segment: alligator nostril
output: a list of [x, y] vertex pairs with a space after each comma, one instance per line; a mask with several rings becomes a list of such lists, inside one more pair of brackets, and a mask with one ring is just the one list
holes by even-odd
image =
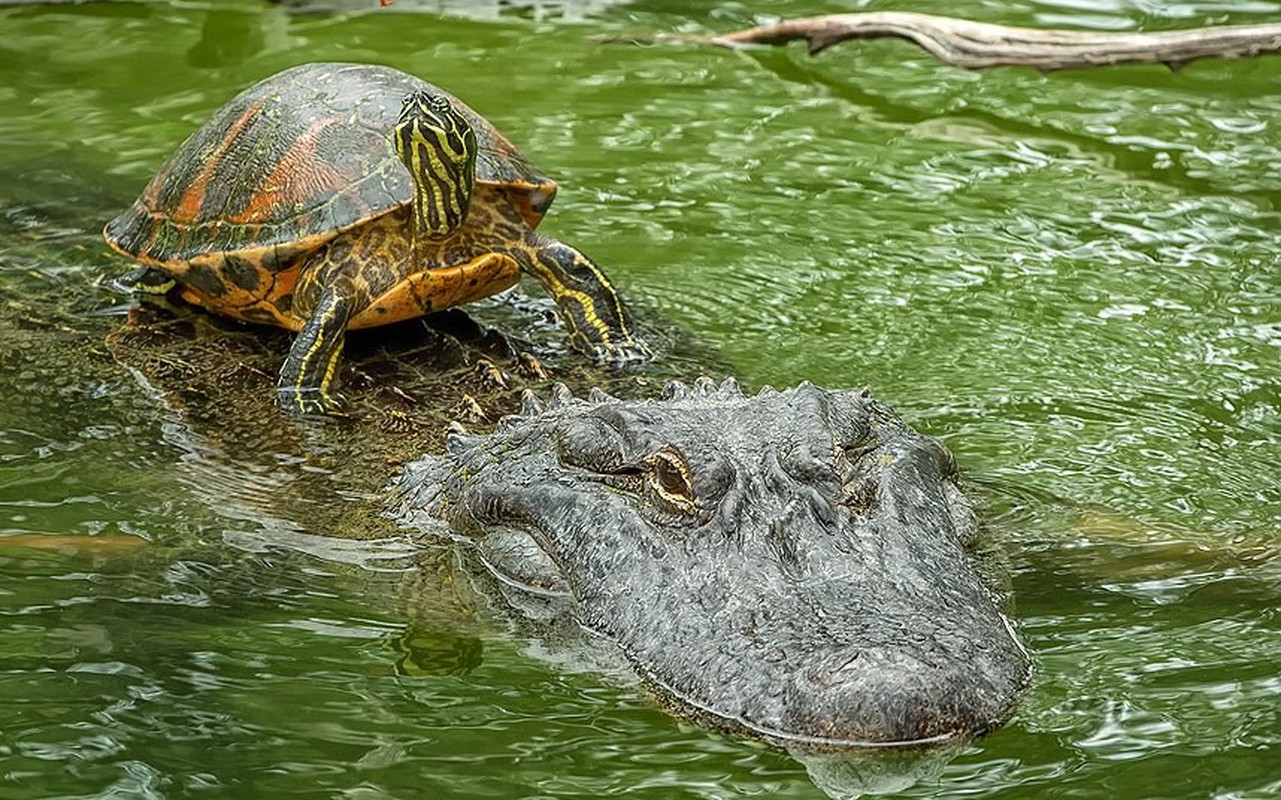
[[836, 668], [836, 671], [843, 671], [851, 669], [855, 667], [855, 662], [859, 659], [860, 653], [858, 652], [853, 652], [847, 660]]
[[788, 531], [790, 513], [783, 518], [772, 521], [769, 525], [768, 546], [784, 569], [790, 572], [799, 567], [800, 560], [795, 541]]
[[809, 490], [810, 508], [816, 520], [823, 526], [830, 528], [838, 524], [838, 517], [835, 506], [826, 496], [815, 490]]

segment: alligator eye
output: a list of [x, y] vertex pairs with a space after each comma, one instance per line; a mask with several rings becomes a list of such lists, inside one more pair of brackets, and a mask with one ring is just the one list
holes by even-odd
[[680, 510], [693, 511], [696, 504], [689, 468], [680, 454], [673, 449], [665, 448], [656, 452], [646, 460], [650, 471], [653, 489], [662, 500]]
[[672, 461], [660, 457], [655, 464], [655, 474], [661, 489], [668, 494], [678, 494], [686, 496], [690, 495], [690, 488], [686, 477]]

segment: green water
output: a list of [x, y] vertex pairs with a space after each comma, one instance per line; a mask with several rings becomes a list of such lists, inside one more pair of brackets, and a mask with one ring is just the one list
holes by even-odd
[[[498, 13], [485, 3], [329, 2], [363, 14], [296, 13], [257, 2], [126, 2], [0, 7], [0, 783], [0, 798], [823, 797], [804, 765], [785, 754], [690, 727], [657, 710], [624, 675], [592, 668], [489, 615], [452, 619], [419, 594], [406, 541], [346, 544], [224, 500], [227, 485], [260, 481], [189, 435], [180, 416], [83, 333], [120, 325], [119, 299], [95, 284], [127, 266], [101, 246], [96, 229], [130, 202], [166, 154], [239, 87], [308, 59], [390, 63], [448, 87], [494, 121], [564, 186], [546, 227], [594, 255], [638, 305], [715, 348], [747, 384], [866, 386], [954, 449], [1007, 556], [1018, 624], [1037, 661], [1035, 684], [1006, 728], [905, 778], [878, 762], [853, 765], [830, 792], [894, 788], [904, 797], [1261, 799], [1281, 795], [1281, 366], [1281, 130], [1281, 59], [1040, 74], [1023, 68], [973, 73], [942, 67], [903, 42], [846, 43], [813, 60], [800, 49], [728, 51], [593, 44], [595, 33], [726, 30], [782, 16], [854, 9], [834, 2], [604, 2]], [[961, 0], [946, 12], [1002, 23], [1148, 30], [1275, 20], [1281, 4], [1255, 1], [1021, 0], [1000, 4]], [[470, 668], [415, 670], [404, 652], [434, 641]]]

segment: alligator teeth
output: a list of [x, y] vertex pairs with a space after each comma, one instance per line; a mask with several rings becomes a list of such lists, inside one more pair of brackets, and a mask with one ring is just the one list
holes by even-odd
[[591, 403], [596, 404], [619, 402], [616, 398], [596, 386], [590, 390], [588, 399]]
[[571, 403], [574, 399], [573, 395], [566, 385], [558, 382], [552, 388], [547, 406], [550, 408], [557, 408]]
[[546, 406], [531, 389], [524, 389], [521, 394], [521, 404], [519, 412], [520, 416], [527, 417], [532, 417], [541, 414], [546, 410]]
[[689, 387], [685, 384], [679, 381], [674, 380], [667, 383], [664, 387], [661, 396], [661, 400], [672, 400], [685, 399], [689, 394]]

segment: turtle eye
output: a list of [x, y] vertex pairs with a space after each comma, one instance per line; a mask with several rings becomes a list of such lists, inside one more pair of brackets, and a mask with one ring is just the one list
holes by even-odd
[[665, 447], [653, 453], [646, 461], [651, 488], [660, 501], [680, 511], [691, 512], [697, 507], [691, 477], [691, 472], [684, 458], [675, 448]]
[[430, 97], [421, 92], [411, 92], [403, 98], [400, 116], [400, 121], [403, 122], [412, 116], [413, 109], [425, 106], [430, 101]]

